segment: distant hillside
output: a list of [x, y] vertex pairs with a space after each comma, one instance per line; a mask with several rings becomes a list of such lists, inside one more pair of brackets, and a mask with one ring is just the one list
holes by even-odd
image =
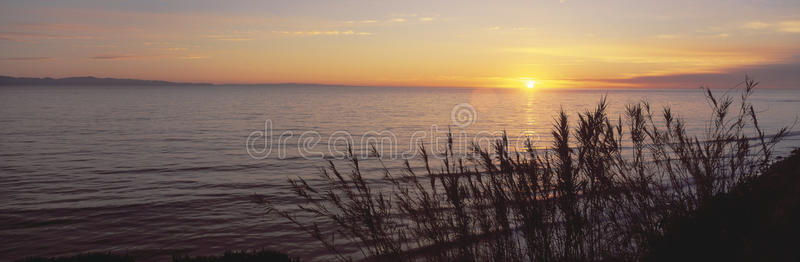
[[193, 85], [213, 85], [209, 83], [181, 83], [164, 81], [152, 80], [125, 79], [111, 78], [98, 78], [90, 76], [84, 77], [52, 78], [33, 78], [19, 77], [0, 76], [0, 86], [78, 86], [97, 86], [102, 85], [125, 86], [170, 86]]

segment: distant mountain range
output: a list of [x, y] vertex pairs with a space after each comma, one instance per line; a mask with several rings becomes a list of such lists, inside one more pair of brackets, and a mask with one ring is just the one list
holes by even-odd
[[38, 78], [18, 77], [0, 76], [0, 86], [74, 86], [78, 85], [83, 86], [96, 86], [101, 85], [124, 86], [172, 86], [195, 85], [213, 85], [209, 83], [184, 83], [164, 81], [152, 80], [124, 79], [112, 78], [98, 78], [90, 76], [84, 77], [52, 78]]

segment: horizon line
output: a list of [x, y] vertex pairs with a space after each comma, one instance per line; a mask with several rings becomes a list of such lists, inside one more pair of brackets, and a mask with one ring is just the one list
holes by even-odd
[[[61, 77], [50, 77], [52, 76], [39, 77], [0, 75], [0, 78], [8, 78], [20, 80], [53, 80], [86, 79], [128, 81], [136, 81], [156, 83], [163, 86], [171, 84], [180, 85], [219, 86], [278, 86], [282, 85], [299, 86], [340, 87], [376, 87], [399, 88], [453, 88], [476, 89], [524, 89], [521, 87], [487, 86], [455, 86], [433, 85], [375, 85], [353, 84], [318, 83], [310, 82], [272, 82], [250, 83], [200, 82], [190, 82], [148, 79], [108, 77], [99, 77], [92, 75], [73, 76]], [[642, 90], [683, 90], [707, 88], [714, 89], [730, 89], [736, 87], [711, 87], [702, 85], [698, 85], [694, 87], [653, 87], [629, 86], [615, 86], [611, 85], [606, 87], [537, 87], [536, 90]], [[797, 88], [763, 87], [758, 89], [799, 89]], [[15, 85], [0, 82], [0, 86], [10, 86]], [[51, 86], [58, 86], [58, 84], [48, 84]], [[29, 84], [31, 87], [36, 85]]]

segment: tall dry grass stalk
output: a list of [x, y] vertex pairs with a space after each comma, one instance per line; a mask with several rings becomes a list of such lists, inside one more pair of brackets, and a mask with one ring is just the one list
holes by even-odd
[[[290, 220], [344, 260], [352, 259], [343, 254], [337, 244], [345, 242], [357, 245], [364, 256], [385, 260], [474, 261], [544, 261], [640, 260], [653, 239], [663, 234], [665, 223], [673, 217], [692, 212], [715, 195], [726, 192], [740, 183], [761, 173], [770, 164], [774, 145], [786, 135], [787, 127], [768, 137], [759, 125], [753, 107], [748, 99], [758, 83], [746, 77], [738, 103], [730, 95], [716, 96], [706, 88], [706, 97], [713, 112], [711, 122], [701, 136], [687, 134], [686, 124], [667, 107], [657, 115], [646, 101], [627, 106], [624, 116], [609, 119], [605, 97], [600, 101], [595, 109], [578, 114], [573, 127], [563, 110], [554, 120], [553, 143], [548, 150], [535, 150], [530, 140], [526, 142], [527, 152], [511, 152], [505, 135], [494, 144], [492, 151], [474, 145], [474, 157], [458, 157], [453, 152], [452, 136], [440, 166], [436, 170], [430, 163], [429, 151], [421, 144], [419, 149], [425, 169], [424, 174], [417, 174], [407, 160], [405, 172], [394, 174], [384, 165], [383, 172], [392, 190], [376, 190], [366, 182], [359, 166], [359, 160], [350, 149], [349, 160], [353, 168], [345, 174], [332, 162], [321, 173], [324, 184], [312, 186], [301, 178], [290, 180], [296, 194], [306, 201], [295, 212], [273, 209], [281, 216]], [[323, 230], [321, 225], [296, 219], [297, 213], [307, 213], [327, 223], [329, 230]]]

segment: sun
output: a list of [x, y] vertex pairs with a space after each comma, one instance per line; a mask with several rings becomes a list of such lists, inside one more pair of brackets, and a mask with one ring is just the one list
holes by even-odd
[[528, 80], [526, 83], [526, 87], [530, 89], [534, 88], [536, 84], [536, 81], [532, 80]]

